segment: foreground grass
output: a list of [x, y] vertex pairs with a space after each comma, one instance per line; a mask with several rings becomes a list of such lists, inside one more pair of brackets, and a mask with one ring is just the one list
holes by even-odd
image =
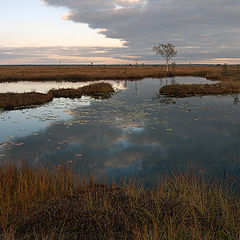
[[151, 190], [145, 190], [142, 185], [138, 185], [133, 181], [128, 184], [124, 183], [119, 185], [113, 184], [109, 186], [94, 184], [93, 180], [87, 182], [67, 168], [60, 168], [49, 170], [39, 167], [32, 168], [25, 166], [18, 166], [10, 164], [1, 164], [0, 169], [0, 239], [7, 239], [209, 239], [240, 239], [240, 203], [239, 192], [232, 192], [228, 184], [221, 184], [216, 182], [212, 184], [202, 178], [192, 174], [185, 175], [181, 174], [163, 178], [160, 184]]
[[38, 105], [46, 103], [53, 100], [55, 98], [63, 97], [68, 98], [75, 98], [80, 97], [83, 95], [87, 96], [91, 96], [98, 99], [99, 98], [109, 98], [114, 91], [114, 90], [111, 84], [102, 82], [98, 82], [100, 83], [93, 83], [87, 86], [82, 87], [77, 89], [65, 89], [51, 90], [46, 94], [34, 92], [26, 93], [6, 93], [0, 94], [0, 108], [5, 109], [14, 109], [26, 106]]

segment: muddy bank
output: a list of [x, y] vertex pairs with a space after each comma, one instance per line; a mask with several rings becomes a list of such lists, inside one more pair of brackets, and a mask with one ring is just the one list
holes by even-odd
[[99, 99], [105, 99], [110, 98], [114, 91], [112, 85], [108, 83], [96, 83], [76, 89], [65, 89], [51, 90], [46, 94], [34, 92], [28, 93], [6, 93], [0, 94], [0, 108], [7, 110], [15, 109], [24, 107], [44, 104], [51, 101], [55, 98], [65, 97], [66, 98], [79, 98], [84, 95]]

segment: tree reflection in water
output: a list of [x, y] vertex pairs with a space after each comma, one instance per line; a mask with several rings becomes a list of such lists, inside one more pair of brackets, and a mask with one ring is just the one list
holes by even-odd
[[234, 101], [234, 104], [238, 104], [239, 102], [238, 94], [236, 94], [236, 95], [233, 101]]

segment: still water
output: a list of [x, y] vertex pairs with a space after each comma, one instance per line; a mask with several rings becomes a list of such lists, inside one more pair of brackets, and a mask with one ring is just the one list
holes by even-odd
[[[125, 81], [115, 82], [116, 93], [110, 99], [104, 100], [98, 100], [85, 97], [78, 99], [56, 99], [45, 105], [30, 109], [0, 112], [0, 160], [19, 161], [23, 159], [33, 164], [42, 163], [52, 167], [56, 167], [64, 163], [71, 165], [83, 174], [87, 174], [91, 171], [97, 178], [113, 179], [117, 181], [122, 177], [136, 177], [148, 181], [155, 181], [160, 174], [180, 170], [195, 170], [198, 174], [223, 176], [228, 175], [240, 176], [240, 105], [234, 104], [234, 96], [211, 96], [167, 99], [159, 94], [159, 89], [166, 84], [165, 79], [145, 79], [141, 81]], [[186, 77], [178, 77], [167, 80], [168, 84], [175, 83], [208, 83], [207, 79]]]

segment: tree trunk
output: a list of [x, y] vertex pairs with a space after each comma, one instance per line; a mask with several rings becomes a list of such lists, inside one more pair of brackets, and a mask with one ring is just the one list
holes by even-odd
[[166, 74], [166, 85], [168, 85], [168, 75], [169, 67], [169, 63], [168, 65], [169, 61], [167, 59], [166, 61], [166, 65], [167, 69]]

